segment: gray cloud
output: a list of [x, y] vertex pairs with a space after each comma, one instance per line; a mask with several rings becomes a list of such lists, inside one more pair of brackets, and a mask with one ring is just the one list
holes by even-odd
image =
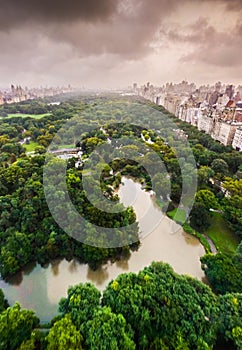
[[69, 22], [77, 20], [81, 20], [87, 22], [91, 21], [105, 20], [113, 14], [116, 10], [117, 2], [112, 0], [104, 0], [100, 1], [92, 0], [50, 0], [20, 0], [0, 0], [0, 29], [4, 30], [24, 25], [27, 23], [41, 22], [39, 23], [57, 22], [61, 25], [62, 22]]
[[[241, 66], [242, 46], [241, 47], [242, 24], [235, 21], [235, 23], [231, 23], [231, 27], [229, 31], [227, 30], [222, 31], [216, 29], [216, 27], [210, 24], [208, 18], [200, 17], [199, 19], [189, 26], [182, 26], [178, 24], [172, 26], [172, 28], [162, 28], [161, 33], [166, 39], [167, 41], [179, 44], [184, 43], [188, 44], [192, 47], [190, 52], [180, 57], [180, 62], [203, 62], [212, 65], [224, 67], [237, 66]], [[216, 2], [218, 0], [212, 0]]]
[[[101, 84], [106, 79], [108, 83], [126, 80], [133, 79], [140, 81], [146, 73], [146, 79], [154, 80], [164, 76], [178, 77], [181, 72], [181, 66], [186, 77], [187, 68], [193, 63], [196, 68], [194, 72], [194, 78], [201, 67], [209, 69], [214, 66], [218, 75], [219, 67], [230, 68], [230, 74], [236, 75], [231, 66], [235, 69], [242, 68], [241, 59], [242, 51], [241, 46], [242, 24], [237, 21], [242, 12], [242, 0], [96, 0], [54, 0], [50, 1], [22, 0], [0, 0], [0, 40], [1, 44], [0, 59], [0, 74], [2, 81], [19, 81], [26, 78], [27, 83], [32, 81], [44, 83], [45, 79], [50, 82], [73, 81], [86, 85], [87, 80]], [[221, 25], [219, 29], [213, 20], [217, 14], [217, 20], [222, 22], [227, 15], [231, 17], [231, 25], [229, 30], [225, 31]], [[198, 19], [201, 3], [203, 10], [202, 17]], [[214, 12], [210, 10], [212, 4], [214, 8]], [[166, 69], [169, 65], [169, 75]], [[191, 18], [195, 19], [191, 25]], [[188, 8], [189, 15], [185, 14]]]
[[112, 16], [103, 23], [96, 25], [96, 23], [91, 23], [87, 24], [82, 21], [77, 21], [70, 24], [63, 24], [57, 28], [55, 23], [51, 23], [49, 27], [45, 29], [48, 37], [59, 42], [61, 41], [70, 44], [78, 53], [82, 57], [86, 55], [94, 55], [107, 53], [119, 55], [127, 59], [138, 59], [151, 51], [151, 43], [163, 19], [170, 15], [176, 8], [177, 4], [176, 0], [121, 0], [116, 2], [118, 5], [115, 13], [114, 11]]
[[[66, 1], [62, 0], [58, 1], [13, 0], [6, 1], [0, 0], [0, 31], [9, 33], [13, 32], [16, 28], [23, 29], [36, 33], [38, 41], [40, 36], [46, 37], [56, 42], [71, 45], [77, 52], [80, 57], [107, 53], [119, 55], [128, 59], [137, 59], [145, 55], [151, 51], [151, 43], [163, 19], [171, 14], [177, 7], [177, 0], [99, 0], [72, 0]], [[25, 43], [22, 44], [24, 49]]]
[[[212, 2], [217, 2], [221, 3], [225, 5], [227, 11], [238, 11], [242, 10], [242, 1], [240, 0], [210, 0], [211, 2], [214, 1]], [[205, 1], [207, 0], [203, 0], [201, 1]]]
[[165, 36], [168, 41], [180, 43], [182, 42], [187, 43], [193, 44], [195, 48], [198, 47], [205, 47], [203, 46], [211, 47], [219, 45], [223, 43], [229, 44], [230, 39], [232, 34], [217, 31], [217, 29], [213, 25], [209, 24], [208, 18], [201, 17], [192, 24], [188, 26], [182, 26], [178, 24], [173, 24], [172, 29], [168, 29], [162, 28], [160, 33]]

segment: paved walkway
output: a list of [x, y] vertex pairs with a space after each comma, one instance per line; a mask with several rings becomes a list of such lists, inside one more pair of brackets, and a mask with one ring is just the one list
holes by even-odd
[[213, 254], [217, 254], [217, 252], [218, 252], [216, 247], [214, 243], [211, 239], [212, 238], [209, 238], [206, 234], [202, 234], [206, 239], [208, 242], [210, 246], [211, 250], [211, 251]]

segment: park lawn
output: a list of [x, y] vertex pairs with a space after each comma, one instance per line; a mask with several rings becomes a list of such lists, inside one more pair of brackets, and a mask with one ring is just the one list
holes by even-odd
[[62, 144], [58, 146], [58, 149], [69, 149], [76, 148], [74, 144], [63, 144], [62, 146]]
[[13, 114], [9, 114], [7, 115], [9, 116], [4, 118], [19, 117], [30, 117], [36, 119], [40, 119], [46, 116], [52, 115], [50, 114], [52, 113], [36, 114], [26, 114], [20, 113], [17, 113]]
[[207, 236], [211, 238], [218, 250], [224, 253], [234, 253], [239, 243], [239, 239], [233, 233], [223, 218], [220, 213], [213, 212], [212, 214], [211, 221], [211, 225], [206, 231]]
[[26, 152], [30, 152], [34, 151], [36, 147], [40, 146], [41, 145], [37, 142], [32, 141], [31, 140], [29, 144], [24, 143], [26, 144], [23, 144], [23, 147], [26, 148]]
[[171, 217], [169, 218], [174, 219], [174, 218], [176, 214], [176, 222], [183, 224], [186, 220], [186, 214], [185, 210], [178, 208], [176, 208], [171, 211], [167, 212], [168, 217]]

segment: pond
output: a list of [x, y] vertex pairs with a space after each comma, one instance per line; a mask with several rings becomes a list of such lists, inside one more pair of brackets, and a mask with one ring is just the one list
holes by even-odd
[[[190, 275], [200, 280], [204, 280], [204, 274], [201, 268], [200, 257], [204, 255], [205, 251], [198, 239], [185, 233], [180, 226], [175, 233], [171, 233], [171, 228], [174, 227], [174, 222], [161, 212], [155, 201], [154, 195], [150, 192], [143, 190], [141, 184], [129, 178], [122, 178], [122, 184], [118, 191], [121, 201], [125, 206], [132, 205], [135, 210], [142, 234], [145, 238], [141, 241], [141, 245], [138, 251], [133, 253], [129, 259], [107, 264], [100, 267], [97, 271], [92, 271], [87, 265], [81, 264], [75, 260], [69, 262], [65, 260], [57, 260], [53, 261], [45, 267], [35, 264], [30, 264], [21, 272], [17, 274], [11, 279], [9, 283], [0, 280], [0, 288], [2, 288], [11, 306], [15, 301], [19, 301], [23, 307], [33, 309], [36, 313], [42, 322], [49, 322], [51, 318], [57, 314], [59, 300], [67, 294], [68, 287], [83, 282], [92, 282], [99, 290], [103, 291], [111, 279], [115, 279], [120, 273], [131, 272], [137, 272], [147, 266], [153, 261], [163, 261], [169, 263], [177, 273]], [[142, 220], [145, 214], [146, 219]]]

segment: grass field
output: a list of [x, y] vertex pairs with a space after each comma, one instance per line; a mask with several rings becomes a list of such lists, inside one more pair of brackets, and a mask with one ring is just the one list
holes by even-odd
[[64, 144], [59, 146], [58, 145], [58, 149], [68, 149], [75, 148], [75, 145], [73, 144]]
[[186, 212], [182, 209], [176, 208], [171, 211], [167, 212], [168, 217], [171, 217], [169, 218], [174, 219], [174, 218], [176, 214], [176, 221], [179, 223], [183, 224], [186, 220]]
[[[213, 212], [212, 214], [210, 227], [204, 233], [213, 241], [215, 245], [218, 250], [224, 253], [234, 253], [239, 243], [239, 239], [233, 233], [223, 218], [220, 213]], [[167, 213], [168, 217], [173, 219], [177, 213], [176, 221], [179, 223], [185, 223], [185, 210], [175, 208], [175, 209]]]
[[49, 116], [50, 114], [51, 113], [39, 114], [29, 114], [18, 113], [14, 114], [8, 114], [8, 117], [0, 117], [0, 119], [4, 119], [14, 117], [30, 117], [36, 119], [40, 119], [46, 116]]
[[230, 229], [225, 221], [222, 217], [220, 213], [213, 212], [212, 215], [211, 221], [211, 225], [206, 231], [207, 236], [210, 237], [216, 246], [219, 251], [223, 252], [234, 252], [236, 249], [239, 242], [238, 238], [236, 237]]
[[26, 152], [30, 152], [34, 151], [34, 150], [37, 146], [41, 146], [36, 142], [32, 141], [31, 140], [29, 144], [24, 144], [23, 147], [26, 148]]

